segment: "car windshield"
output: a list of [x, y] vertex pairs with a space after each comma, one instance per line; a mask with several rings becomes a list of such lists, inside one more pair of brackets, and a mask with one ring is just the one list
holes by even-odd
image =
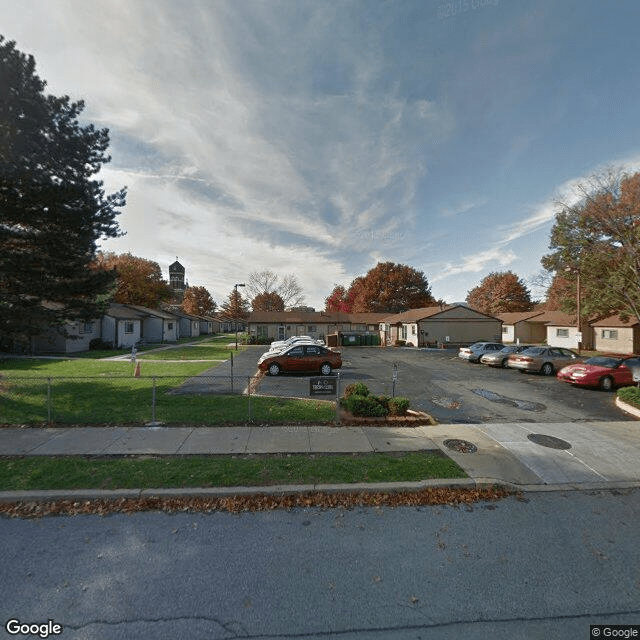
[[620, 359], [609, 357], [596, 356], [588, 359], [583, 363], [585, 364], [603, 367], [613, 368], [619, 365], [622, 359]]

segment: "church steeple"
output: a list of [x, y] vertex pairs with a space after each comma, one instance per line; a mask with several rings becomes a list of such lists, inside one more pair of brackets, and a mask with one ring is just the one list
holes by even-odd
[[176, 261], [169, 266], [169, 273], [170, 285], [173, 290], [180, 293], [184, 292], [185, 288], [185, 269], [180, 263], [176, 256]]

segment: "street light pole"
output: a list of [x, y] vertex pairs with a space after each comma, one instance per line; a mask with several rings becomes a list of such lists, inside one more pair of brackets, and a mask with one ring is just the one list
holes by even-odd
[[576, 293], [577, 299], [577, 331], [578, 333], [577, 350], [579, 356], [581, 352], [582, 337], [581, 326], [581, 292], [580, 271], [579, 267], [575, 268], [567, 267], [564, 271], [576, 274], [577, 278], [577, 289]]
[[243, 283], [239, 283], [234, 285], [235, 294], [234, 298], [235, 310], [235, 332], [236, 336], [235, 345], [235, 350], [238, 350], [238, 287], [243, 287], [246, 285]]

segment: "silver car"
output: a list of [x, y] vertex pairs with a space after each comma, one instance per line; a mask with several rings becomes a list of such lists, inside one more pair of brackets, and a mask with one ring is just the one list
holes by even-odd
[[458, 356], [463, 359], [467, 360], [470, 362], [479, 362], [481, 357], [485, 354], [499, 351], [505, 347], [505, 345], [501, 343], [487, 342], [477, 342], [468, 347], [460, 348]]
[[508, 358], [510, 354], [519, 353], [530, 347], [532, 345], [509, 345], [498, 351], [491, 351], [481, 356], [480, 361], [483, 364], [491, 366], [506, 368], [508, 367]]

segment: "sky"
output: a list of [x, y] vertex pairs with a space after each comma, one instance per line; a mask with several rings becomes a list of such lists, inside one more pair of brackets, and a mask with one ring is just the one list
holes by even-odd
[[406, 264], [425, 274], [435, 298], [457, 303], [490, 272], [513, 270], [538, 298], [545, 293], [537, 284], [559, 202], [575, 203], [577, 185], [609, 167], [630, 172], [640, 171], [640, 39], [640, 2], [633, 0], [455, 0], [91, 0], [0, 0], [0, 33], [36, 59], [36, 69], [50, 93], [85, 100], [84, 119], [110, 131], [112, 161], [100, 172], [108, 193], [127, 186], [127, 204], [118, 217], [124, 237], [102, 241], [101, 249], [156, 260], [168, 280], [168, 267], [178, 256], [190, 285], [205, 286], [220, 305], [237, 283], [245, 283], [251, 272], [271, 270], [282, 276], [295, 274], [305, 293], [305, 303], [320, 311], [336, 283], [346, 286], [382, 261]]

